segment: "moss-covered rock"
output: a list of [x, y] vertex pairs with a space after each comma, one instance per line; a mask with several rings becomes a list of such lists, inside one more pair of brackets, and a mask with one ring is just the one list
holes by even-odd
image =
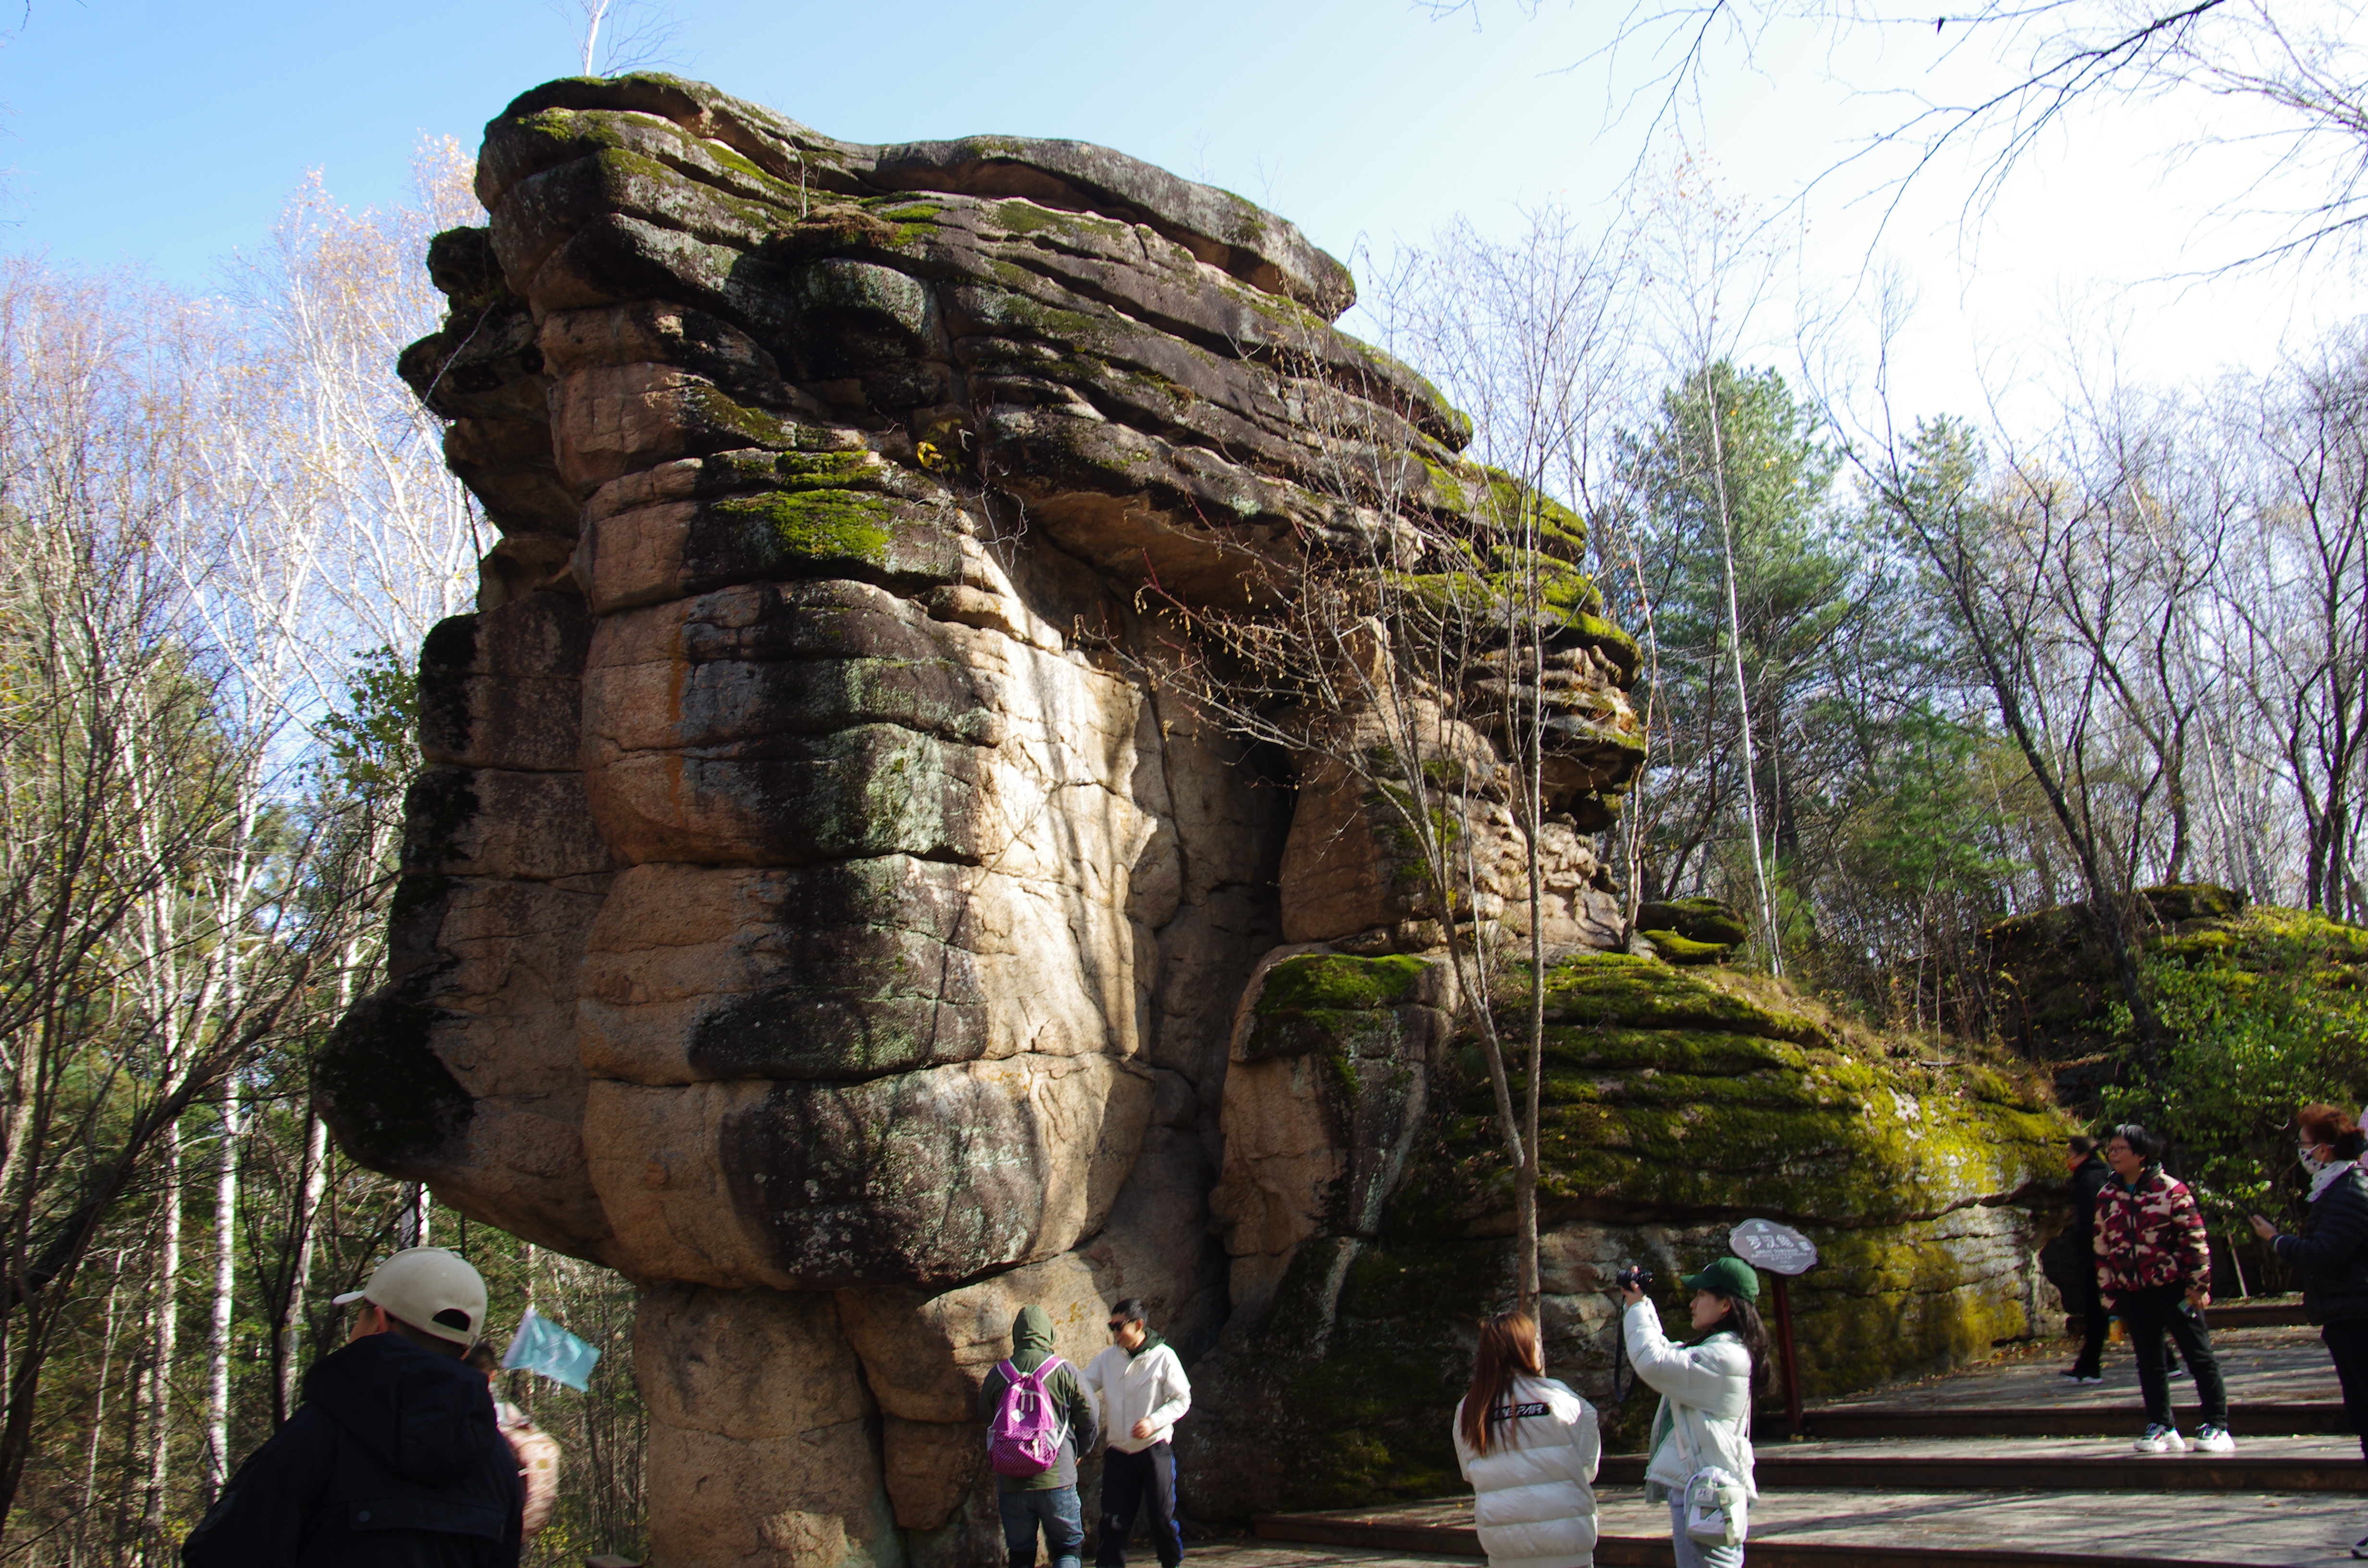
[[[1607, 1405], [1612, 1392], [1612, 1276], [1623, 1262], [1643, 1261], [1659, 1274], [1665, 1317], [1679, 1311], [1674, 1279], [1725, 1252], [1731, 1225], [1750, 1215], [1798, 1224], [1819, 1244], [1823, 1261], [1793, 1287], [1804, 1387], [1815, 1397], [1949, 1366], [2032, 1331], [2036, 1306], [2032, 1202], [2056, 1176], [2056, 1142], [2070, 1130], [2038, 1077], [2004, 1057], [1931, 1061], [1931, 1047], [1864, 1030], [1782, 983], [1723, 969], [1679, 969], [1649, 959], [1598, 953], [1556, 965], [1548, 978], [1542, 1127], [1542, 1312], [1550, 1369]], [[1514, 1289], [1508, 1174], [1479, 1049], [1470, 1044], [1431, 1092], [1438, 1109], [1374, 1234], [1311, 1242], [1294, 1256], [1263, 1327], [1235, 1335], [1195, 1374], [1205, 1389], [1189, 1460], [1252, 1507], [1349, 1506], [1454, 1489], [1449, 1418], [1469, 1371], [1474, 1321], [1509, 1303]], [[1610, 1448], [1640, 1446], [1654, 1402], [1646, 1392], [1604, 1415]]]
[[1723, 961], [1732, 954], [1733, 948], [1725, 944], [1702, 941], [1688, 937], [1674, 930], [1642, 927], [1640, 932], [1652, 945], [1658, 957], [1673, 965], [1689, 966]]
[[[2061, 1102], [2088, 1113], [2123, 1074], [2127, 1044], [2124, 1003], [2100, 924], [2085, 903], [2043, 910], [1997, 922], [1982, 933], [1989, 973], [1994, 1026], [2012, 1050], [2050, 1074]], [[2141, 890], [2133, 903], [2139, 963], [2213, 964], [2237, 974], [2308, 974], [2314, 984], [2351, 985], [2368, 942], [2368, 933], [2308, 912], [2249, 905], [2244, 893], [2206, 884], [2170, 884]]]
[[1733, 949], [1749, 940], [1749, 928], [1737, 910], [1720, 901], [1702, 896], [1642, 903], [1636, 912], [1637, 927], [1648, 931], [1669, 931], [1691, 942]]

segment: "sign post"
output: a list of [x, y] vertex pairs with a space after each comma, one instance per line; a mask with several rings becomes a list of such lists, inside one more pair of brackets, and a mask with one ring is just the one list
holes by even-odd
[[1804, 1436], [1804, 1419], [1797, 1355], [1789, 1299], [1789, 1279], [1815, 1266], [1818, 1257], [1815, 1244], [1798, 1231], [1772, 1221], [1754, 1219], [1740, 1223], [1730, 1233], [1730, 1248], [1738, 1258], [1773, 1276], [1777, 1336], [1785, 1389], [1788, 1436], [1796, 1439]]

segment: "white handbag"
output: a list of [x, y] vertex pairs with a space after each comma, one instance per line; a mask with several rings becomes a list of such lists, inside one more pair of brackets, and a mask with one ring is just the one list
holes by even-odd
[[1708, 1547], [1741, 1545], [1747, 1535], [1748, 1498], [1740, 1482], [1731, 1473], [1715, 1466], [1698, 1470], [1687, 1483], [1684, 1497], [1685, 1528], [1689, 1538]]

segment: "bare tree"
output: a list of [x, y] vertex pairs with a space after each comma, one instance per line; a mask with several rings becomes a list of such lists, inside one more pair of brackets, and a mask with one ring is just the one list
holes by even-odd
[[620, 74], [667, 63], [679, 27], [669, 6], [646, 0], [551, 0], [551, 7], [569, 27], [581, 74], [586, 76]]
[[[1968, 225], [1984, 216], [2008, 179], [2047, 137], [2084, 109], [2123, 112], [2179, 95], [2207, 115], [2203, 131], [2166, 136], [2165, 156], [2181, 160], [2210, 145], [2240, 145], [2255, 157], [2249, 176], [2217, 199], [2217, 210], [2241, 232], [2221, 268], [2305, 254], [2328, 243], [2354, 246], [2368, 218], [2368, 73], [2359, 0], [2271, 5], [2271, 0], [1979, 0], [1945, 13], [1871, 0], [1634, 0], [1601, 58], [1624, 69], [1622, 97], [1645, 106], [1653, 127], [1692, 131], [1721, 68], [1754, 69], [1782, 31], [1834, 46], [1873, 39], [1886, 60], [1907, 62], [1889, 81], [1845, 83], [1852, 94], [1897, 103], [1890, 122], [1814, 176], [1805, 188], [1849, 177], [1885, 198], [1887, 212], [1948, 153], [1971, 155], [1978, 169], [1964, 202]], [[2260, 190], [2290, 175], [2314, 192], [2302, 205], [2282, 210], [2253, 208]], [[1482, 0], [1426, 0], [1433, 15], [1484, 17]], [[2192, 115], [2157, 117], [2166, 127], [2198, 125]], [[1515, 8], [1533, 16], [1544, 0], [1515, 0]], [[1946, 77], [1967, 84], [1952, 92], [1938, 85]]]

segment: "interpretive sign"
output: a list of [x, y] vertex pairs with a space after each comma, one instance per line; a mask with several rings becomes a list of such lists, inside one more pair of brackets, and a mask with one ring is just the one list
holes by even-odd
[[1799, 1276], [1816, 1265], [1819, 1257], [1814, 1242], [1794, 1229], [1771, 1221], [1754, 1218], [1738, 1224], [1729, 1234], [1730, 1246], [1735, 1255], [1755, 1267], [1783, 1277]]

